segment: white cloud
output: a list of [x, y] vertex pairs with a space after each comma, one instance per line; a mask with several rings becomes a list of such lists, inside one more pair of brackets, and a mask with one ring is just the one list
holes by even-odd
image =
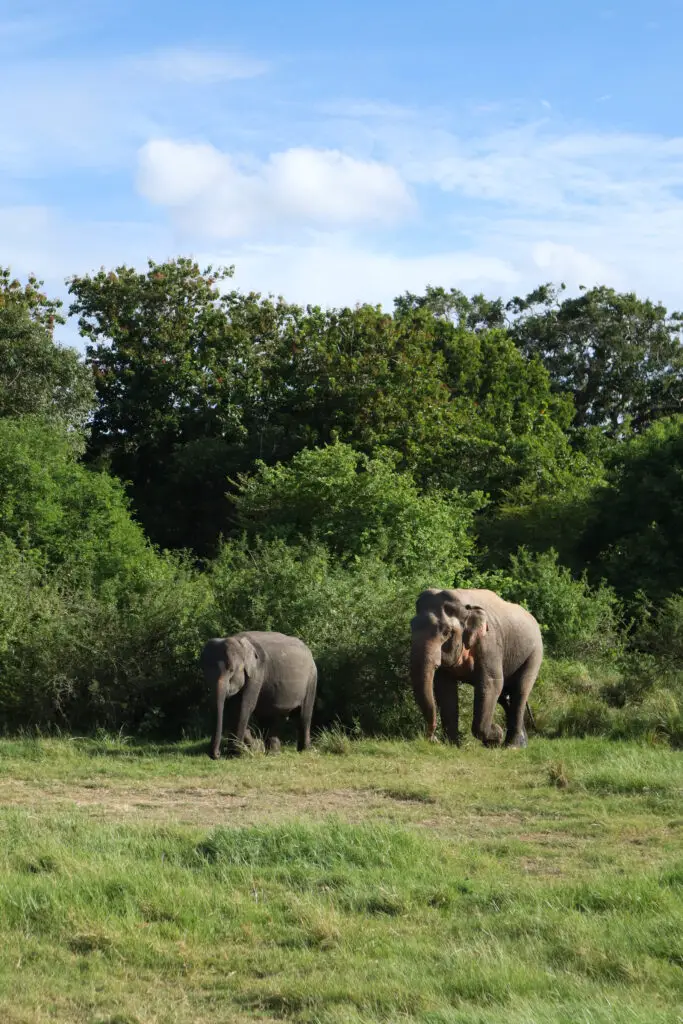
[[583, 284], [587, 281], [591, 283], [599, 282], [606, 283], [615, 276], [613, 267], [588, 253], [583, 252], [571, 245], [545, 240], [534, 244], [531, 249], [531, 260], [546, 279], [556, 281], [569, 279], [573, 284]]
[[388, 310], [392, 310], [394, 298], [406, 290], [421, 293], [427, 285], [457, 285], [466, 290], [483, 290], [493, 294], [512, 293], [520, 283], [520, 278], [514, 267], [497, 257], [453, 251], [413, 257], [374, 250], [339, 235], [319, 235], [312, 243], [300, 245], [245, 246], [237, 250], [203, 251], [199, 262], [235, 264], [234, 285], [242, 289], [282, 295], [289, 301], [326, 306], [354, 305], [358, 303], [382, 304]]
[[372, 160], [359, 160], [337, 150], [320, 150], [302, 147], [271, 154], [265, 162], [248, 164], [205, 144], [182, 143], [169, 140], [155, 140], [146, 144], [139, 153], [138, 187], [142, 195], [157, 204], [171, 208], [176, 221], [196, 234], [220, 238], [243, 237], [260, 230], [273, 230], [278, 224], [332, 226], [371, 222], [390, 225], [411, 212], [412, 202], [404, 181], [393, 167]]

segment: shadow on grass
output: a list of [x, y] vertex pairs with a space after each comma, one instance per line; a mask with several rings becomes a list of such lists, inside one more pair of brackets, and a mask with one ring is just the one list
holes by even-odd
[[160, 757], [172, 758], [193, 757], [209, 757], [210, 742], [208, 738], [202, 740], [157, 742], [135, 738], [108, 740], [87, 737], [73, 741], [81, 753], [91, 757], [106, 757], [114, 759], [122, 759]]

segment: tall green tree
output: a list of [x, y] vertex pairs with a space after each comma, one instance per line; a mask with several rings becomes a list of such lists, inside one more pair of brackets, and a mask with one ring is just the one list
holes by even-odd
[[272, 366], [272, 378], [282, 389], [270, 415], [282, 422], [284, 434], [298, 447], [325, 444], [336, 437], [369, 454], [381, 447], [400, 453], [400, 466], [412, 473], [420, 484], [472, 491], [486, 489], [496, 501], [505, 490], [533, 479], [541, 487], [552, 482], [555, 463], [569, 451], [565, 432], [573, 414], [571, 397], [554, 395], [547, 372], [538, 360], [527, 360], [501, 329], [474, 331], [460, 327], [422, 306], [391, 316], [371, 306], [334, 311], [310, 310], [296, 321], [291, 320]]
[[293, 450], [306, 446], [326, 444], [336, 437], [368, 453], [379, 447], [388, 447], [401, 454], [405, 467], [414, 468], [425, 450], [437, 444], [450, 414], [450, 393], [445, 381], [445, 360], [435, 347], [435, 322], [432, 316], [419, 313], [398, 320], [378, 309], [367, 305], [352, 309], [326, 310], [314, 307], [289, 322], [287, 332], [273, 345], [270, 374], [272, 388], [269, 402], [271, 423], [279, 423], [281, 433], [292, 440]]
[[608, 486], [597, 492], [580, 553], [596, 578], [605, 577], [623, 597], [632, 598], [641, 590], [653, 602], [658, 603], [680, 591], [683, 579], [683, 415], [660, 420], [639, 436], [635, 436], [615, 448], [608, 474]]
[[34, 414], [60, 420], [82, 433], [94, 405], [94, 390], [91, 372], [84, 364], [76, 350], [56, 344], [53, 336], [54, 324], [65, 322], [59, 311], [62, 302], [48, 298], [42, 290], [42, 282], [32, 276], [23, 284], [12, 276], [9, 269], [0, 267], [0, 417]]
[[221, 289], [231, 271], [202, 270], [192, 261], [178, 260], [165, 264], [151, 264], [144, 274], [125, 267], [72, 281], [73, 311], [88, 342], [88, 361], [94, 371], [99, 403], [94, 419], [90, 458], [104, 460], [128, 485], [136, 511], [152, 539], [167, 547], [189, 546], [202, 555], [213, 553], [220, 535], [229, 535], [236, 525], [232, 499], [235, 477], [252, 469], [257, 458], [270, 465], [288, 460], [301, 450], [339, 440], [368, 455], [385, 448], [398, 454], [398, 467], [411, 473], [419, 486], [488, 493], [495, 506], [512, 493], [549, 495], [563, 486], [573, 464], [567, 433], [573, 414], [572, 396], [557, 394], [540, 359], [524, 355], [501, 326], [502, 304], [432, 289], [423, 303], [409, 295], [392, 316], [373, 306], [323, 310]]
[[279, 305], [221, 290], [221, 285], [232, 275], [232, 269], [201, 269], [192, 260], [180, 259], [161, 264], [151, 262], [144, 274], [125, 266], [70, 280], [71, 313], [77, 315], [81, 333], [87, 340], [87, 362], [93, 369], [99, 404], [93, 422], [89, 458], [106, 464], [128, 484], [134, 506], [150, 537], [164, 546], [189, 546], [202, 553], [209, 553], [219, 534], [227, 528], [229, 508], [225, 498], [228, 476], [246, 468], [242, 450], [251, 438], [245, 410], [259, 407], [263, 390], [265, 339], [278, 332], [286, 311]]
[[511, 333], [521, 350], [528, 357], [538, 357], [549, 372], [554, 387], [559, 393], [573, 395], [576, 412], [575, 427], [596, 426], [615, 436], [630, 428], [639, 433], [657, 419], [679, 411], [683, 406], [683, 313], [669, 313], [662, 304], [640, 299], [633, 293], [621, 293], [603, 286], [586, 290], [577, 297], [561, 298], [562, 290], [546, 285], [524, 298], [514, 299], [508, 306], [512, 319]]
[[491, 300], [480, 294], [468, 297], [458, 289], [452, 288], [448, 291], [442, 287], [427, 286], [424, 296], [408, 292], [394, 299], [395, 316], [404, 316], [413, 310], [424, 309], [432, 313], [435, 317], [448, 321], [457, 327], [475, 332], [507, 327], [506, 308], [501, 297]]

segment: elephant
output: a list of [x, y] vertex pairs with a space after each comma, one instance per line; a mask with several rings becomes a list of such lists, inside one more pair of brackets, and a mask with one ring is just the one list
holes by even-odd
[[279, 723], [292, 712], [298, 712], [298, 751], [311, 747], [311, 724], [317, 688], [317, 668], [310, 649], [300, 639], [275, 632], [246, 631], [226, 638], [213, 638], [206, 643], [201, 654], [201, 662], [207, 685], [215, 686], [217, 717], [209, 755], [214, 759], [220, 758], [223, 729], [223, 710], [227, 698], [227, 721], [230, 739], [229, 750], [231, 754], [238, 754], [243, 744], [252, 742], [248, 724], [252, 714], [262, 723], [266, 736], [266, 750], [273, 752], [280, 750]]
[[430, 589], [422, 592], [416, 601], [416, 613], [411, 622], [411, 679], [416, 700], [425, 718], [427, 739], [435, 741], [438, 707], [444, 732], [448, 741], [458, 744], [458, 682], [464, 682], [474, 686], [473, 735], [487, 746], [499, 746], [503, 741], [503, 731], [493, 720], [496, 702], [504, 707], [506, 718], [505, 746], [520, 748], [527, 745], [524, 716], [528, 698], [536, 680], [543, 658], [543, 642], [539, 624], [529, 612], [517, 604], [506, 601], [492, 591], [483, 589]]

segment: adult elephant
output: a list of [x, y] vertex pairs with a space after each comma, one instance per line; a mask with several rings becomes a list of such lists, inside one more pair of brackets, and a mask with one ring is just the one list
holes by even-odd
[[520, 605], [508, 602], [493, 592], [485, 589], [428, 589], [421, 593], [416, 603], [416, 614], [412, 620], [411, 678], [416, 700], [425, 718], [428, 738], [434, 741], [437, 722], [436, 709], [438, 705], [444, 731], [449, 741], [458, 743], [458, 682], [474, 685], [474, 710], [471, 733], [489, 747], [503, 742], [503, 731], [493, 720], [496, 703], [500, 702], [505, 709], [507, 729], [504, 742], [510, 747], [524, 747], [527, 743], [524, 714], [529, 694], [536, 680], [543, 657], [543, 646], [540, 628], [534, 617]]
[[246, 631], [227, 638], [211, 638], [202, 649], [201, 662], [207, 683], [216, 689], [216, 725], [209, 755], [214, 759], [220, 758], [224, 707], [227, 699], [227, 721], [231, 753], [238, 753], [242, 744], [252, 738], [247, 727], [253, 714], [265, 730], [267, 751], [275, 751], [280, 748], [279, 727], [283, 719], [293, 712], [299, 712], [297, 750], [308, 749], [311, 744], [310, 730], [317, 686], [317, 670], [311, 651], [300, 639], [275, 632]]

